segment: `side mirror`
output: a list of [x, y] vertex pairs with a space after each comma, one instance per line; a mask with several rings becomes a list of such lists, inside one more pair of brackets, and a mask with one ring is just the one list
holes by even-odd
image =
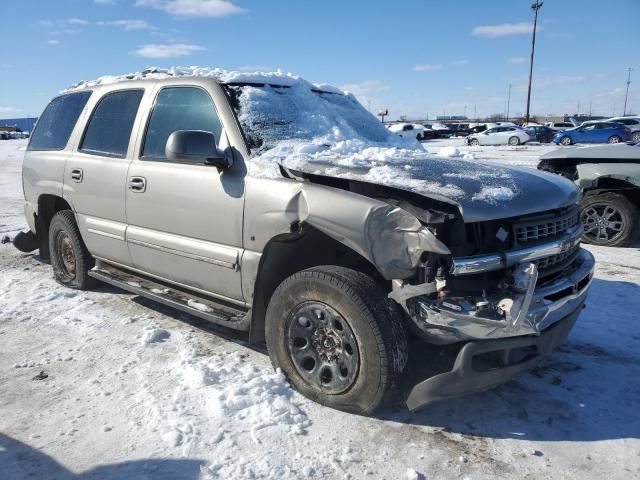
[[190, 162], [216, 166], [219, 169], [226, 169], [232, 167], [232, 162], [231, 158], [226, 156], [225, 153], [216, 146], [215, 137], [212, 132], [197, 130], [179, 130], [174, 132], [168, 137], [165, 149], [165, 154], [168, 160], [179, 162]]

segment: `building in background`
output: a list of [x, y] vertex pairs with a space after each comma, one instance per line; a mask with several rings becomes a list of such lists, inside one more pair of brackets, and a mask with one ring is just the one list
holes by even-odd
[[31, 132], [37, 120], [37, 117], [31, 117], [27, 118], [0, 119], [0, 130], [10, 131], [14, 131]]

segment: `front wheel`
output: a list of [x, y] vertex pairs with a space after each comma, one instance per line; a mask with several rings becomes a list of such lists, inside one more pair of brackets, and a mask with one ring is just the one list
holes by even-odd
[[517, 146], [520, 144], [520, 140], [519, 137], [515, 136], [513, 136], [509, 138], [509, 145], [513, 146]]
[[285, 279], [272, 296], [266, 313], [266, 340], [270, 358], [274, 367], [280, 368], [297, 391], [316, 402], [341, 410], [368, 416], [385, 402], [392, 392], [396, 381], [407, 361], [407, 342], [402, 320], [396, 306], [388, 299], [385, 291], [369, 276], [346, 268], [331, 266], [321, 266], [299, 272]]
[[469, 141], [469, 145], [474, 146], [478, 146], [479, 144], [479, 140], [475, 138], [474, 138]]
[[88, 251], [80, 235], [73, 212], [69, 210], [58, 211], [53, 217], [49, 229], [49, 247], [51, 258], [51, 263], [56, 281], [63, 285], [73, 289], [86, 290], [92, 288], [95, 284], [95, 280], [88, 275], [88, 271], [95, 265], [94, 259]]
[[632, 142], [638, 144], [636, 143], [640, 143], [640, 131], [637, 131], [633, 133], [632, 138]]
[[610, 137], [609, 136], [608, 143], [610, 144], [614, 144], [619, 143], [623, 140], [622, 139], [620, 136], [614, 135]]
[[571, 137], [567, 136], [565, 136], [561, 138], [559, 143], [564, 146], [568, 146], [572, 144], [572, 140]]
[[598, 245], [616, 247], [623, 246], [633, 240], [635, 236], [639, 211], [637, 206], [623, 195], [611, 192], [608, 192], [596, 195], [586, 195], [582, 201], [581, 214], [584, 231], [582, 239], [587, 243]]

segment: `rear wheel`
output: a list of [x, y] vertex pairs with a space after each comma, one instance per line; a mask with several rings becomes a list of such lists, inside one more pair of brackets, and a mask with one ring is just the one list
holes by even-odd
[[637, 131], [633, 133], [632, 138], [632, 142], [635, 143], [640, 143], [640, 131]]
[[617, 135], [612, 135], [614, 136], [609, 137], [608, 142], [610, 144], [620, 143], [622, 140], [622, 138], [621, 137]]
[[571, 137], [567, 136], [563, 136], [560, 140], [560, 142], [559, 143], [564, 146], [568, 146], [572, 144], [573, 143]]
[[541, 137], [540, 135], [539, 142], [542, 143], [549, 143], [549, 138], [547, 136], [543, 135]]
[[56, 281], [65, 286], [76, 289], [85, 290], [92, 288], [96, 281], [88, 275], [88, 271], [93, 267], [95, 263], [93, 258], [88, 251], [80, 235], [73, 212], [69, 210], [58, 211], [54, 216], [49, 227], [49, 248], [51, 256], [51, 263]]
[[601, 194], [584, 196], [581, 215], [584, 229], [583, 238], [585, 242], [597, 245], [618, 247], [623, 246], [634, 239], [636, 231], [638, 218], [638, 207], [623, 195], [611, 192]]
[[270, 301], [266, 317], [266, 341], [272, 364], [283, 371], [294, 388], [307, 397], [319, 403], [341, 410], [364, 415], [370, 414], [383, 404], [393, 391], [396, 380], [404, 368], [407, 358], [407, 342], [401, 318], [396, 306], [388, 299], [385, 291], [368, 275], [341, 267], [326, 266], [311, 268], [290, 276], [277, 288]]
[[519, 137], [515, 136], [513, 136], [509, 138], [509, 145], [514, 146], [516, 146], [520, 144], [520, 140]]

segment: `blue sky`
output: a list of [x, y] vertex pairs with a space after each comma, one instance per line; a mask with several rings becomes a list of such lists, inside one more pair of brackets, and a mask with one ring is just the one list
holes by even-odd
[[[313, 81], [341, 86], [355, 93], [365, 106], [375, 111], [386, 106], [393, 117], [453, 114], [485, 115], [505, 111], [508, 87], [512, 83], [511, 113], [524, 112], [533, 14], [528, 0], [385, 1], [207, 0], [24, 0], [3, 3], [0, 27], [4, 47], [0, 62], [0, 117], [38, 115], [51, 97], [71, 83], [104, 75], [138, 71], [150, 66], [197, 65], [237, 69], [283, 69]], [[634, 68], [629, 100], [631, 110], [640, 114], [639, 0], [546, 0], [540, 12], [532, 106], [532, 113], [553, 114], [575, 113], [580, 102], [580, 111], [606, 115], [621, 114], [628, 66]]]

